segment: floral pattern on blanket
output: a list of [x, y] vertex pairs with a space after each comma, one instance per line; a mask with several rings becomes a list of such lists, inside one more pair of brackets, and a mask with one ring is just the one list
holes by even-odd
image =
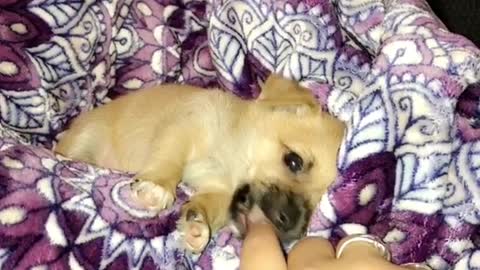
[[325, 236], [334, 243], [345, 235], [362, 232], [374, 233], [389, 243], [395, 263], [425, 262], [435, 269], [476, 269], [480, 263], [479, 211], [480, 205], [480, 52], [471, 42], [446, 30], [423, 0], [370, 0], [358, 1], [336, 0], [116, 0], [112, 1], [76, 0], [7, 0], [0, 3], [0, 203], [0, 269], [29, 269], [34, 266], [61, 269], [237, 269], [240, 242], [225, 229], [215, 237], [201, 256], [187, 255], [180, 246], [175, 228], [179, 207], [191, 194], [187, 187], [179, 187], [176, 205], [157, 217], [131, 203], [129, 189], [130, 175], [63, 159], [50, 151], [59, 133], [67, 127], [70, 120], [81, 112], [101, 105], [118, 96], [140, 88], [162, 83], [177, 82], [209, 87], [221, 87], [244, 98], [255, 98], [259, 92], [258, 84], [272, 71], [300, 81], [312, 91], [324, 107], [348, 124], [348, 130], [339, 154], [339, 177], [319, 205], [310, 225], [309, 234]]

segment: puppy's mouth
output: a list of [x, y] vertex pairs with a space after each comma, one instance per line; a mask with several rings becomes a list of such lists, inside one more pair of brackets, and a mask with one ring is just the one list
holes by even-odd
[[259, 205], [253, 205], [252, 209], [241, 211], [239, 211], [236, 215], [237, 218], [234, 221], [235, 231], [238, 232], [238, 235], [243, 238], [248, 230], [249, 230], [249, 226], [252, 224], [264, 224], [271, 223], [271, 221], [267, 218], [263, 212], [258, 206]]
[[230, 207], [230, 212], [233, 228], [233, 230], [238, 236], [243, 238], [248, 230], [249, 223], [270, 223], [274, 225], [277, 235], [281, 241], [287, 243], [300, 238], [305, 234], [311, 213], [310, 207], [306, 199], [301, 195], [273, 184], [265, 185], [245, 184], [237, 189], [233, 197]]
[[[235, 234], [239, 237], [243, 238], [248, 230], [250, 214], [254, 210], [254, 206], [256, 206], [256, 209], [260, 209], [255, 204], [253, 196], [250, 185], [244, 185], [236, 190], [229, 208], [232, 224], [232, 228]], [[262, 213], [263, 218], [266, 219], [265, 215]]]

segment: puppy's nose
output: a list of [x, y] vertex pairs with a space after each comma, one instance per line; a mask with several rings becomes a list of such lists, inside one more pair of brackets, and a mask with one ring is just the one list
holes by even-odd
[[275, 215], [275, 221], [274, 223], [279, 224], [277, 225], [287, 229], [293, 227], [291, 222], [292, 220], [289, 216], [287, 211], [279, 211], [278, 214]]
[[288, 189], [275, 186], [271, 186], [267, 192], [262, 197], [260, 205], [263, 211], [279, 231], [282, 238], [295, 238], [302, 235], [308, 221], [309, 213], [305, 198], [300, 194], [295, 193]]
[[294, 229], [297, 225], [297, 223], [301, 221], [302, 212], [301, 205], [297, 203], [298, 198], [288, 198], [284, 201], [277, 201], [278, 204], [276, 206], [272, 207], [268, 211], [271, 217], [272, 222], [282, 231], [290, 231]]

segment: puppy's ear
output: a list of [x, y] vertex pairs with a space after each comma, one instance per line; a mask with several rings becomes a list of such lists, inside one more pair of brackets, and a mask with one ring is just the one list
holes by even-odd
[[257, 101], [261, 103], [275, 111], [284, 111], [302, 115], [306, 113], [317, 112], [321, 109], [320, 108], [312, 93], [307, 89], [303, 87], [296, 81], [287, 79], [272, 73], [261, 86], [262, 91]]

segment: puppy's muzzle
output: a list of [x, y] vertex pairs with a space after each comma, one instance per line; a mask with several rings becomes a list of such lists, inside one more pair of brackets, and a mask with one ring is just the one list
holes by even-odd
[[301, 238], [305, 234], [311, 213], [311, 210], [308, 202], [303, 196], [288, 189], [274, 184], [263, 185], [253, 184], [245, 184], [237, 189], [233, 197], [230, 207], [230, 213], [235, 228], [240, 236], [244, 236], [247, 230], [247, 218], [251, 222], [262, 222], [266, 219], [273, 224], [276, 229], [277, 234], [281, 241], [286, 242]]

